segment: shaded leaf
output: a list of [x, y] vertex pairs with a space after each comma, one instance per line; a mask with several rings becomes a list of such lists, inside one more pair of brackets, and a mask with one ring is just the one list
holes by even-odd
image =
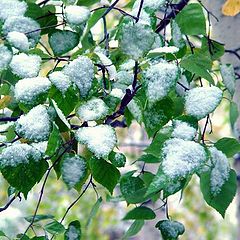
[[150, 208], [143, 206], [139, 206], [141, 207], [137, 207], [127, 213], [123, 219], [124, 220], [136, 219], [137, 220], [150, 220], [155, 218], [156, 216], [156, 215]]

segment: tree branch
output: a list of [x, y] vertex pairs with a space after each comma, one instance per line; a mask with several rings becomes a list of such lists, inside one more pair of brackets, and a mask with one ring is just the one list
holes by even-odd
[[174, 7], [170, 13], [165, 17], [164, 18], [158, 25], [156, 29], [157, 34], [158, 33], [160, 32], [170, 23], [171, 19], [174, 19], [179, 12], [188, 4], [189, 0], [181, 0], [179, 3], [174, 5]]

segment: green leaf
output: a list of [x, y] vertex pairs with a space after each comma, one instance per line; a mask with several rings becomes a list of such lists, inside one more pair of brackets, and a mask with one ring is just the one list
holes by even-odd
[[151, 105], [148, 105], [144, 111], [143, 112], [143, 120], [148, 136], [151, 137], [162, 127], [172, 118], [173, 114], [173, 110], [174, 106], [173, 107], [173, 102], [170, 98], [166, 98], [164, 99], [159, 101]]
[[32, 240], [47, 240], [49, 239], [45, 236], [36, 236], [32, 238], [30, 239]]
[[138, 220], [150, 220], [155, 218], [156, 216], [156, 215], [150, 208], [143, 206], [139, 206], [141, 207], [137, 207], [127, 213], [125, 217], [122, 219], [125, 220], [135, 219]]
[[233, 130], [234, 126], [234, 125], [237, 120], [239, 115], [238, 108], [237, 104], [235, 102], [231, 102], [230, 105], [230, 109], [229, 113], [230, 123]]
[[71, 127], [65, 116], [62, 111], [58, 106], [56, 102], [52, 99], [51, 101], [54, 108], [59, 118], [65, 126], [69, 129], [71, 129]]
[[161, 159], [151, 154], [143, 154], [142, 157], [141, 155], [139, 159], [138, 157], [138, 161], [142, 161], [146, 163], [157, 163], [161, 162]]
[[217, 60], [224, 55], [225, 51], [224, 46], [224, 44], [222, 44], [211, 39], [206, 38], [208, 37], [203, 37], [202, 40], [201, 51], [205, 52], [209, 55], [210, 55], [212, 60], [214, 61]]
[[87, 6], [88, 7], [98, 2], [100, 0], [91, 0], [85, 1], [87, 0], [78, 0], [77, 3], [77, 5], [83, 6]]
[[159, 229], [161, 232], [162, 236], [164, 240], [177, 240], [180, 234], [181, 236], [185, 231], [184, 225], [182, 223], [175, 221], [166, 220], [162, 220], [158, 222], [155, 227]]
[[90, 213], [86, 224], [86, 228], [88, 227], [92, 220], [96, 215], [99, 209], [102, 202], [102, 198], [100, 198], [102, 197], [98, 198], [97, 202], [94, 204], [93, 208], [92, 208]]
[[225, 137], [217, 141], [214, 145], [217, 149], [223, 152], [228, 158], [232, 157], [236, 154], [240, 152], [240, 143], [234, 138], [227, 138]]
[[81, 227], [80, 222], [76, 220], [77, 221], [72, 221], [69, 225], [67, 230], [66, 231], [64, 235], [64, 240], [80, 240], [81, 238]]
[[62, 141], [58, 126], [53, 122], [53, 126], [52, 131], [49, 137], [47, 148], [46, 152], [44, 153], [49, 156], [50, 156], [54, 155], [60, 146], [60, 145]]
[[199, 51], [193, 54], [188, 55], [183, 57], [180, 63], [181, 67], [182, 67], [190, 72], [199, 76], [207, 80], [212, 84], [214, 85], [214, 81], [212, 77], [209, 72], [211, 70], [212, 64], [212, 60], [211, 60], [209, 55], [206, 54]]
[[[54, 217], [54, 216], [49, 214], [45, 215], [41, 214], [42, 215], [36, 215], [34, 219], [34, 223], [44, 220], [53, 219]], [[27, 216], [29, 217], [24, 217], [25, 220], [30, 223], [32, 222], [33, 216]]]
[[93, 157], [92, 156], [89, 163], [92, 175], [95, 180], [102, 185], [108, 189], [111, 194], [112, 194], [115, 187], [120, 177], [120, 173], [118, 169], [114, 166], [103, 159], [97, 159]]
[[144, 197], [147, 189], [146, 188], [143, 180], [139, 177], [134, 177], [131, 175], [135, 172], [131, 172], [122, 176], [120, 180], [120, 189], [123, 196], [128, 203], [138, 203], [142, 202], [148, 198]]
[[206, 172], [200, 175], [200, 185], [203, 196], [208, 205], [209, 205], [218, 211], [222, 216], [224, 218], [226, 210], [232, 201], [236, 193], [237, 187], [237, 177], [235, 172], [232, 168], [230, 172], [229, 178], [224, 184], [221, 189], [221, 192], [215, 196], [212, 195], [210, 182], [211, 172]]
[[55, 13], [55, 6], [51, 5], [47, 5], [43, 7], [39, 7], [36, 3], [28, 3], [28, 6], [25, 16], [29, 17], [33, 19], [39, 23], [41, 28], [45, 28], [41, 30], [41, 35], [47, 34], [52, 32], [56, 28], [50, 27], [55, 25], [58, 23], [57, 18], [58, 17], [54, 14], [48, 14], [51, 13]]
[[35, 184], [39, 182], [44, 174], [48, 168], [48, 163], [44, 160], [35, 161], [31, 156], [28, 163], [22, 163], [15, 166], [4, 166], [1, 170], [2, 174], [11, 186], [15, 188], [19, 191], [23, 193], [26, 199], [28, 193], [32, 188]]
[[76, 47], [79, 43], [79, 35], [75, 32], [74, 32], [67, 30], [56, 30], [56, 31], [49, 35], [49, 43], [52, 49], [55, 56], [60, 56], [68, 52]]
[[188, 35], [205, 35], [206, 33], [206, 22], [203, 10], [200, 4], [194, 3], [192, 3], [185, 6], [182, 11], [180, 11], [178, 15], [176, 17], [176, 21], [180, 28], [182, 33]]
[[63, 94], [54, 86], [52, 86], [49, 92], [49, 97], [52, 99], [54, 99], [58, 106], [66, 116], [72, 112], [76, 106], [76, 105], [79, 101], [79, 92], [77, 89], [77, 88], [72, 87], [72, 86], [68, 88], [67, 92], [66, 90], [64, 97]]
[[4, 232], [0, 230], [0, 236], [6, 236]]
[[90, 16], [90, 18], [88, 20], [86, 28], [84, 32], [84, 34], [81, 40], [82, 45], [84, 49], [91, 48], [92, 46], [89, 42], [89, 34], [92, 27], [101, 19], [103, 15], [106, 10], [107, 9], [101, 9], [96, 11]]
[[123, 238], [124, 239], [128, 239], [133, 236], [137, 234], [142, 228], [144, 224], [144, 220], [135, 220], [124, 235]]
[[51, 222], [44, 226], [44, 229], [48, 232], [54, 235], [60, 234], [64, 232], [65, 230], [64, 226], [60, 223], [55, 220]]
[[112, 151], [109, 155], [109, 157], [108, 157], [112, 164], [116, 167], [124, 167], [126, 162], [126, 156], [123, 154], [118, 152], [114, 152]]
[[146, 152], [148, 154], [150, 154], [157, 158], [160, 158], [159, 162], [160, 160], [161, 162], [161, 150], [165, 142], [166, 141], [170, 138], [172, 133], [172, 129], [170, 128], [166, 128], [165, 127], [164, 132], [159, 131], [156, 135], [152, 141], [152, 143], [143, 151]]

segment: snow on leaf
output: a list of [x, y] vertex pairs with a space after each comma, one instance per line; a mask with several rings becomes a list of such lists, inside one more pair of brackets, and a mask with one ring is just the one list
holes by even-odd
[[184, 47], [185, 43], [184, 38], [183, 40], [183, 36], [181, 32], [180, 28], [175, 20], [174, 19], [171, 23], [171, 27], [172, 39], [173, 43], [176, 47], [180, 48]]
[[[148, 8], [148, 9], [156, 11], [160, 9], [159, 8], [165, 4], [166, 0], [145, 0], [143, 4], [143, 8]], [[141, 1], [142, 0], [138, 0], [134, 3], [133, 8], [134, 9], [139, 9]]]
[[30, 45], [27, 37], [24, 33], [13, 31], [14, 32], [9, 32], [6, 37], [9, 43], [14, 47], [20, 50], [21, 51], [25, 52], [29, 50], [29, 45]]
[[110, 152], [112, 151], [115, 146], [117, 142], [116, 134], [114, 129], [111, 127], [107, 125], [97, 125], [99, 126], [89, 127], [84, 127], [77, 130], [76, 134], [76, 138], [80, 143], [85, 144], [86, 144], [89, 149], [90, 150], [94, 153], [97, 158], [106, 157], [107, 157]]
[[28, 78], [37, 77], [39, 73], [41, 64], [41, 58], [37, 55], [28, 55], [24, 53], [21, 53], [17, 55], [14, 55], [11, 62], [10, 63], [10, 67], [13, 73], [22, 78]]
[[235, 91], [235, 87], [236, 81], [234, 69], [232, 65], [228, 64], [224, 64], [220, 66], [220, 69], [223, 80], [224, 85], [226, 86], [229, 92], [233, 95]]
[[75, 32], [73, 32], [68, 30], [60, 31], [62, 30], [58, 30], [54, 32], [49, 36], [49, 43], [55, 55], [58, 56], [62, 55], [68, 52], [76, 47], [79, 43], [79, 35]]
[[[131, 22], [125, 23], [124, 23], [121, 30], [120, 43], [120, 47], [124, 53], [131, 57], [132, 59], [137, 60], [145, 55], [151, 48], [154, 42], [155, 38], [155, 37], [152, 30], [150, 26], [139, 23], [134, 23], [130, 21]], [[145, 39], [144, 41], [142, 40]]]
[[185, 107], [187, 114], [197, 118], [197, 119], [201, 119], [205, 117], [216, 109], [216, 108], [220, 103], [222, 99], [222, 91], [217, 87], [214, 86], [210, 87], [197, 87], [188, 91], [185, 98]]
[[[6, 20], [2, 28], [4, 35], [6, 35], [10, 32], [16, 31], [21, 33], [25, 33], [26, 34], [28, 38], [30, 43], [30, 47], [34, 47], [39, 40], [40, 37], [40, 26], [37, 22], [32, 19], [28, 17], [21, 16], [17, 16], [15, 17], [11, 17]], [[39, 30], [39, 31], [35, 31], [38, 30]]]
[[49, 80], [53, 83], [51, 84], [55, 85], [58, 90], [64, 95], [65, 93], [71, 85], [71, 80], [70, 82], [69, 76], [65, 75], [63, 72], [59, 71], [54, 71], [56, 72], [52, 72], [49, 76]]
[[5, 45], [1, 44], [0, 45], [0, 71], [6, 69], [12, 58], [12, 53]]
[[99, 51], [95, 51], [95, 52], [99, 58], [102, 63], [105, 68], [106, 66], [107, 71], [109, 75], [110, 80], [114, 80], [116, 76], [117, 73], [116, 68], [113, 64], [110, 58], [109, 58], [101, 52]]
[[134, 99], [134, 97], [130, 103], [129, 103], [127, 107], [131, 114], [133, 115], [134, 119], [136, 119], [138, 123], [141, 123], [143, 119], [141, 105], [138, 99]]
[[49, 136], [51, 129], [51, 123], [46, 107], [43, 105], [38, 105], [30, 110], [26, 115], [23, 115], [17, 120], [15, 129], [18, 134], [23, 137], [27, 139], [35, 142], [39, 142], [47, 140]]
[[79, 89], [82, 96], [85, 97], [88, 93], [92, 85], [92, 82], [94, 78], [94, 67], [93, 63], [89, 58], [84, 56], [81, 56], [74, 60], [63, 69], [64, 74], [68, 75], [71, 81], [76, 84]]
[[40, 142], [35, 142], [30, 145], [32, 146], [38, 150], [44, 155], [47, 149], [48, 141], [44, 141]]
[[170, 47], [165, 46], [163, 47], [156, 48], [150, 51], [149, 53], [171, 53], [173, 54], [179, 51], [179, 48], [174, 46], [168, 46]]
[[149, 100], [151, 102], [155, 102], [164, 98], [169, 92], [176, 84], [178, 78], [179, 72], [179, 70], [176, 64], [164, 62], [160, 62], [160, 63], [150, 66], [146, 71], [145, 76], [145, 82], [147, 86], [146, 92]]
[[76, 111], [78, 115], [80, 118], [85, 120], [86, 121], [93, 121], [101, 119], [107, 116], [109, 109], [108, 107], [103, 100], [95, 98], [90, 100], [85, 103], [82, 104]]
[[83, 180], [86, 175], [87, 171], [87, 168], [85, 160], [81, 157], [77, 155], [69, 154], [68, 154], [64, 156], [63, 163], [61, 168], [62, 176], [63, 180], [69, 188], [70, 189], [74, 187], [82, 180]]
[[38, 78], [26, 78], [19, 81], [17, 83], [15, 86], [14, 93], [14, 95], [17, 101], [25, 104], [29, 104], [30, 105], [35, 103], [38, 99], [41, 94], [43, 94], [47, 93], [51, 86], [51, 82], [46, 78], [40, 77], [36, 77]]
[[33, 147], [29, 145], [24, 143], [25, 144], [16, 143], [18, 144], [13, 144], [4, 148], [1, 154], [0, 155], [0, 168], [8, 166], [15, 167], [20, 164], [28, 164], [31, 157], [34, 161], [39, 161], [41, 158], [41, 154], [38, 150]]
[[230, 170], [230, 166], [227, 158], [225, 154], [224, 154], [216, 148], [214, 147], [209, 148], [209, 149], [211, 156], [211, 162], [212, 166], [210, 178], [210, 185], [211, 193], [215, 196], [221, 192], [221, 188], [228, 179], [229, 177]]
[[171, 137], [178, 138], [185, 140], [193, 140], [197, 132], [195, 128], [190, 125], [189, 123], [182, 121], [178, 120], [175, 120], [173, 123], [174, 129]]
[[90, 16], [90, 12], [86, 7], [70, 5], [72, 6], [66, 6], [65, 11], [66, 19], [69, 24], [79, 25], [86, 22]]
[[202, 167], [206, 160], [206, 155], [204, 147], [199, 144], [192, 141], [185, 141], [181, 139], [173, 138], [174, 139], [167, 140], [164, 145], [162, 154], [163, 158], [162, 167], [164, 173], [172, 179], [183, 177], [187, 177], [187, 175], [191, 174], [197, 171], [201, 167]]
[[27, 9], [27, 5], [26, 2], [22, 1], [14, 0], [3, 0], [1, 1], [0, 2], [0, 20], [4, 21], [5, 20], [10, 17], [17, 16], [23, 16]]
[[160, 230], [163, 237], [163, 239], [169, 239], [175, 240], [173, 239], [178, 239], [178, 236], [183, 234], [185, 232], [185, 228], [183, 224], [179, 222], [175, 221], [165, 220], [161, 220], [156, 224], [156, 228], [158, 228]]

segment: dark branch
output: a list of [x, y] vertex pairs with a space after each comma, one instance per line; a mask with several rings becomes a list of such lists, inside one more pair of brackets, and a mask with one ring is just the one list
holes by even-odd
[[170, 23], [171, 19], [174, 19], [179, 12], [188, 4], [189, 0], [182, 0], [177, 4], [175, 4], [171, 12], [165, 17], [164, 18], [158, 25], [156, 29], [157, 34], [158, 33], [162, 31], [162, 30], [166, 28], [166, 26]]

